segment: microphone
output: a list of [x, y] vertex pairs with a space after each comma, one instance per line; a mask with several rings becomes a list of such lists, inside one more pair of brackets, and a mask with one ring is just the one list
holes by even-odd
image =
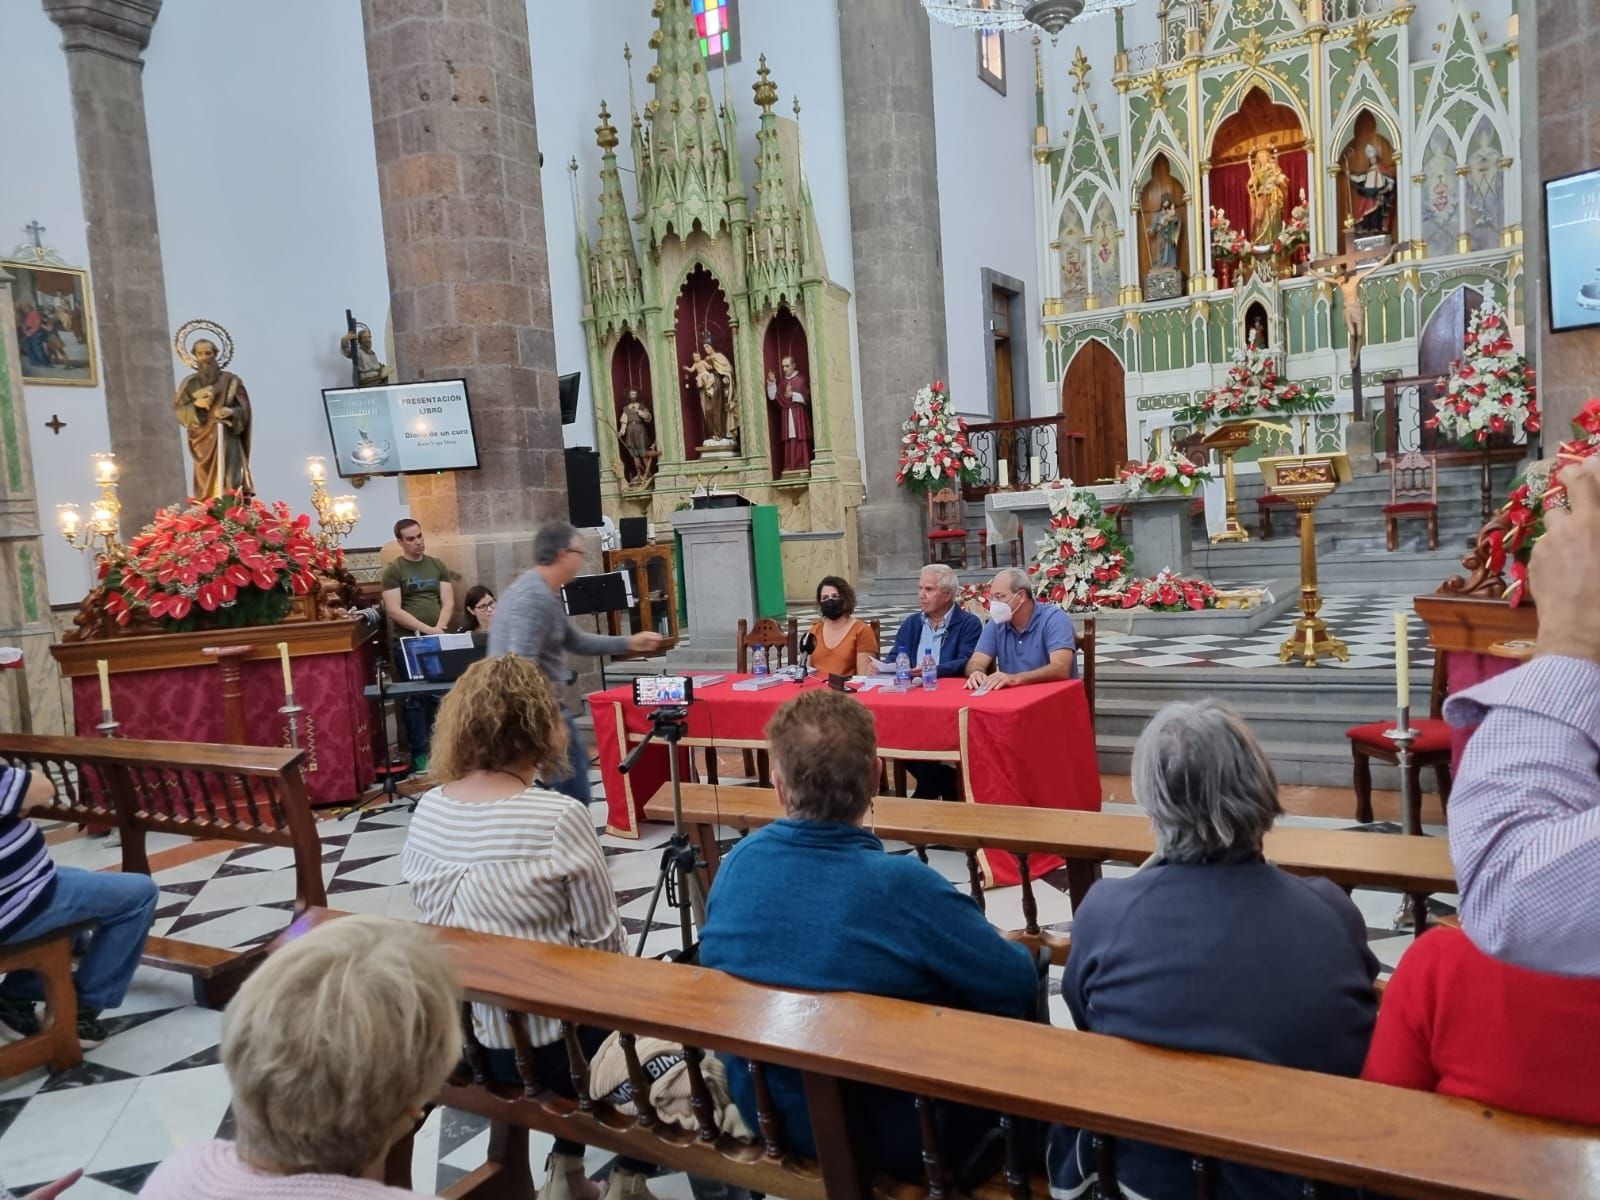
[[817, 641], [814, 633], [808, 632], [799, 644], [798, 676], [796, 682], [803, 683], [810, 672], [810, 658], [816, 649]]

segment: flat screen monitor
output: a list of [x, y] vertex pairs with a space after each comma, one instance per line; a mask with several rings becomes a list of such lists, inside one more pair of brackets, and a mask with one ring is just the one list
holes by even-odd
[[356, 388], [350, 387], [324, 389], [323, 399], [339, 477], [394, 475], [476, 469], [479, 461], [466, 382], [460, 378]]
[[576, 372], [559, 376], [559, 400], [562, 425], [572, 424], [576, 422], [579, 399], [579, 386], [581, 374]]
[[1600, 168], [1544, 182], [1545, 243], [1547, 262], [1548, 301], [1552, 331], [1562, 331], [1600, 325]]

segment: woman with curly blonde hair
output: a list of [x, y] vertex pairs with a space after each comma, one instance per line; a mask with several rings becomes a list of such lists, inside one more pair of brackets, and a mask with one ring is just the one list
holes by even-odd
[[[544, 673], [529, 659], [510, 653], [472, 664], [443, 700], [433, 735], [431, 769], [438, 784], [419, 799], [402, 857], [403, 872], [422, 920], [444, 926], [623, 953], [628, 945], [601, 847], [587, 806], [537, 782], [562, 777], [568, 769], [568, 734], [562, 710]], [[558, 1138], [550, 1162], [550, 1181], [539, 1193], [546, 1200], [598, 1200], [601, 1191], [584, 1174], [582, 1145]], [[537, 1075], [546, 1085], [573, 1095], [565, 1048], [556, 1019], [527, 1016]], [[477, 1038], [487, 1049], [491, 1074], [518, 1083], [509, 1018], [502, 1010], [474, 1004], [473, 1021]], [[620, 1158], [608, 1181], [606, 1199], [646, 1197], [647, 1165]], [[580, 1038], [591, 1055], [605, 1036], [602, 1031], [581, 1030]]]

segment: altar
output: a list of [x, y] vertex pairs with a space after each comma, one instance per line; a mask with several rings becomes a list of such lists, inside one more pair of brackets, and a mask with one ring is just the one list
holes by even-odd
[[[1128, 520], [1128, 538], [1136, 567], [1148, 575], [1168, 567], [1184, 577], [1192, 573], [1193, 559], [1190, 523], [1193, 499], [1204, 496], [1210, 513], [1212, 495], [1221, 485], [1209, 485], [1190, 494], [1162, 493], [1130, 497], [1122, 483], [1100, 483], [1078, 489], [1092, 494], [1104, 509], [1113, 505], [1124, 507]], [[991, 492], [984, 499], [985, 523], [989, 546], [1003, 546], [1020, 535], [1025, 559], [1030, 558], [1052, 519], [1051, 500], [1060, 493], [1052, 488]]]

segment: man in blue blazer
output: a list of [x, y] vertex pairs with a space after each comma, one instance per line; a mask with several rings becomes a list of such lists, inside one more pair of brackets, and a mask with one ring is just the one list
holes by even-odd
[[[923, 655], [932, 652], [940, 677], [961, 677], [982, 633], [982, 620], [955, 604], [960, 582], [955, 571], [947, 564], [929, 564], [919, 572], [919, 610], [902, 623], [888, 657], [892, 661], [901, 653], [908, 654], [914, 676], [920, 672]], [[936, 763], [907, 763], [908, 771], [917, 782], [914, 797], [955, 799], [956, 771], [947, 765]]]

